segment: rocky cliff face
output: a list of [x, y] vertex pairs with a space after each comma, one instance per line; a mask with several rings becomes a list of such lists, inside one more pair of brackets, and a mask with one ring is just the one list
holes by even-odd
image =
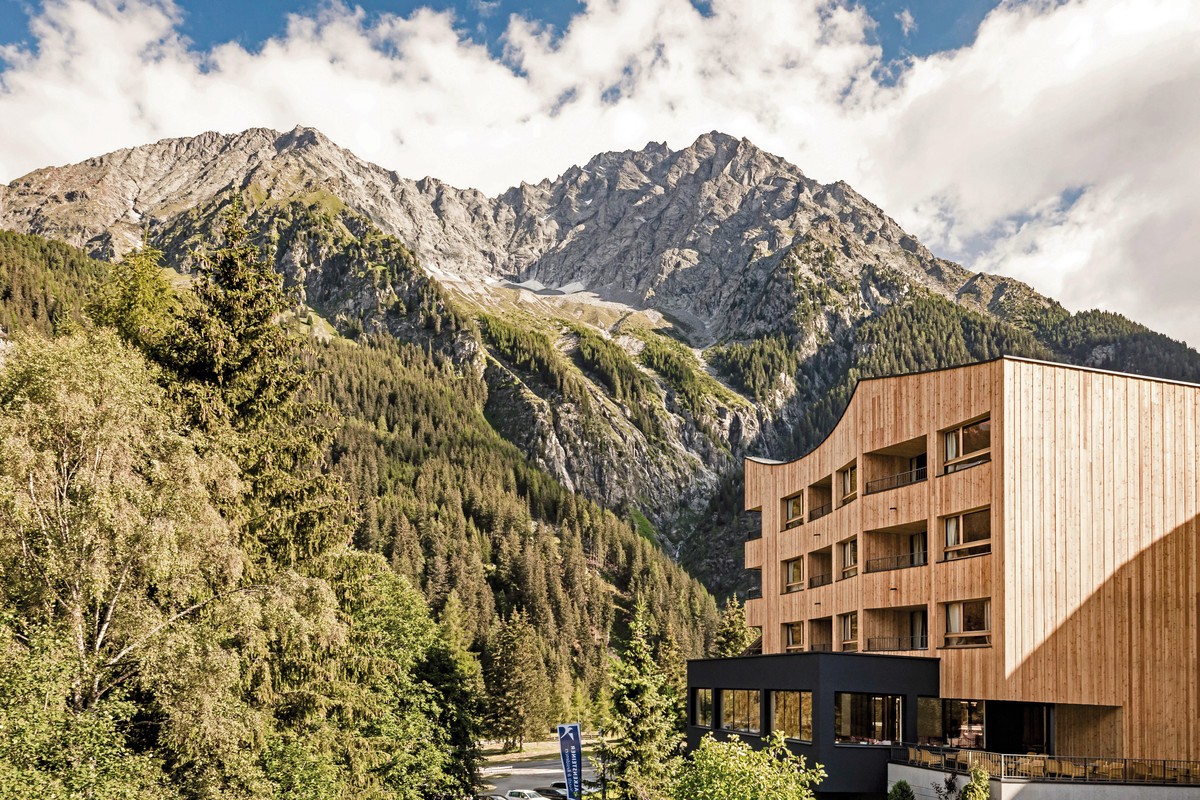
[[[494, 198], [429, 179], [411, 180], [364, 161], [310, 128], [283, 133], [257, 128], [236, 135], [207, 134], [123, 150], [70, 166], [41, 169], [0, 188], [0, 227], [45, 235], [113, 259], [137, 245], [144, 233], [184, 270], [233, 193], [240, 194], [270, 256], [298, 292], [298, 300], [348, 336], [376, 332], [438, 345], [463, 368], [485, 372], [493, 392], [487, 408], [494, 425], [558, 479], [615, 508], [640, 509], [675, 541], [684, 541], [704, 507], [747, 451], [786, 451], [790, 425], [805, 415], [805, 405], [842, 379], [859, 325], [916, 295], [936, 297], [995, 320], [1022, 325], [1062, 309], [1016, 281], [971, 273], [930, 253], [878, 208], [843, 183], [819, 184], [790, 163], [743, 140], [712, 132], [681, 151], [654, 143], [637, 152], [604, 153], [552, 180], [515, 187]], [[761, 342], [773, 337], [785, 343], [791, 367], [782, 368], [770, 396], [756, 396], [706, 359], [714, 345]], [[534, 338], [520, 342], [473, 336], [468, 329], [484, 314], [508, 320]], [[604, 341], [581, 347], [581, 328]], [[635, 401], [628, 386], [649, 380]]]

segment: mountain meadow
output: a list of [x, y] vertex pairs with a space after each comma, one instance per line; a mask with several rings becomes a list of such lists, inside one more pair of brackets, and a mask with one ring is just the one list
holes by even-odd
[[1108, 311], [1071, 312], [1021, 283], [940, 260], [845, 183], [823, 185], [743, 139], [708, 133], [689, 147], [604, 154], [555, 178], [491, 198], [428, 178], [413, 182], [360, 159], [309, 128], [175, 139], [32, 173], [0, 188], [0, 731], [0, 796], [119, 798], [456, 798], [473, 793], [482, 738], [515, 748], [568, 719], [621, 731], [620, 707], [650, 671], [668, 729], [681, 710], [683, 660], [745, 648], [735, 600], [722, 623], [717, 604], [748, 590], [741, 545], [758, 520], [742, 511], [742, 457], [797, 458], [829, 432], [861, 378], [951, 366], [1011, 354], [1200, 382], [1200, 353]]

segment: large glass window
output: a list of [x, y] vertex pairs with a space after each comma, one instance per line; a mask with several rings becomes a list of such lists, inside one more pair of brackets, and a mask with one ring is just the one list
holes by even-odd
[[772, 696], [772, 709], [773, 729], [782, 731], [786, 738], [812, 742], [812, 693], [807, 691], [773, 691]]
[[835, 726], [835, 741], [839, 743], [872, 744], [886, 745], [901, 741], [902, 709], [902, 695], [878, 695], [838, 692], [835, 696], [834, 722]]
[[789, 529], [797, 526], [803, 523], [804, 507], [804, 498], [803, 493], [798, 493], [783, 500], [784, 529]]
[[696, 688], [693, 697], [693, 725], [707, 728], [711, 728], [713, 724], [713, 690], [708, 688]]
[[949, 473], [985, 462], [990, 456], [990, 416], [947, 431], [943, 433], [945, 472]]
[[956, 602], [945, 604], [946, 633], [945, 640], [945, 647], [981, 646], [991, 644], [990, 598]]
[[840, 616], [842, 641], [841, 646], [842, 651], [858, 651], [858, 621], [857, 612], [851, 612]]
[[990, 553], [991, 547], [991, 519], [990, 508], [948, 517], [943, 520], [945, 538], [944, 559], [949, 560], [975, 555]]
[[759, 735], [761, 731], [760, 691], [755, 690], [722, 689], [720, 693], [722, 711], [721, 728], [729, 731]]
[[784, 593], [788, 593], [800, 590], [804, 588], [803, 557], [783, 562], [784, 586]]
[[980, 749], [985, 747], [984, 732], [986, 721], [986, 701], [945, 699], [923, 697], [918, 699], [918, 744]]
[[785, 649], [789, 651], [801, 650], [803, 646], [803, 634], [804, 624], [802, 620], [797, 622], [785, 623], [783, 627]]

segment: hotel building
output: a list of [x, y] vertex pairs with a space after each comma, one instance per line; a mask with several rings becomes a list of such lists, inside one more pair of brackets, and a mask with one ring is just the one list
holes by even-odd
[[978, 762], [996, 777], [993, 796], [1060, 797], [1078, 783], [1120, 792], [1138, 783], [1140, 796], [1200, 798], [1200, 386], [1008, 357], [980, 364], [860, 382], [841, 419], [823, 443], [787, 464], [750, 458], [745, 464], [746, 510], [761, 515], [761, 534], [745, 544], [745, 566], [760, 576], [761, 593], [746, 602], [747, 623], [761, 630], [761, 656], [690, 662], [691, 744], [708, 731], [756, 738], [777, 727], [786, 731], [795, 750], [825, 764], [830, 777], [820, 788], [825, 794], [879, 794], [898, 776], [959, 772]]

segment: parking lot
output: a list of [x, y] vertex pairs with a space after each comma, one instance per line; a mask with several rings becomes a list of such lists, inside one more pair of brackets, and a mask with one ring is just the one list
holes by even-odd
[[[488, 755], [481, 771], [482, 784], [477, 793], [484, 794], [489, 793], [502, 794], [513, 789], [533, 789], [550, 786], [554, 782], [564, 780], [562, 767], [557, 748], [557, 742], [535, 742], [526, 744], [526, 753], [500, 754]], [[590, 743], [584, 743], [583, 776], [585, 780], [595, 780], [595, 773], [590, 763]]]

